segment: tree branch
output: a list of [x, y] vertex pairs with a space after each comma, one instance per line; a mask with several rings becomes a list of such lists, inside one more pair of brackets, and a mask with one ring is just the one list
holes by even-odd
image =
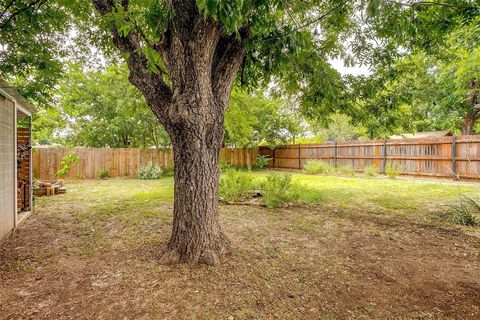
[[[152, 73], [148, 67], [148, 59], [141, 53], [142, 49], [142, 35], [137, 28], [135, 31], [131, 32], [126, 36], [122, 36], [118, 31], [114, 23], [111, 29], [113, 41], [122, 54], [128, 55], [126, 61], [130, 71], [129, 80], [134, 85], [142, 92], [146, 99], [148, 105], [163, 124], [167, 126], [168, 120], [168, 112], [166, 112], [171, 103], [172, 98], [172, 94], [170, 89], [164, 81], [162, 72]], [[109, 0], [92, 0], [94, 6], [101, 15], [104, 16], [114, 11], [118, 11], [113, 1]], [[128, 0], [123, 0], [122, 5], [126, 11], [129, 3]]]
[[431, 1], [433, 2], [427, 1], [419, 1], [410, 3], [406, 3], [398, 1], [388, 0], [384, 0], [385, 2], [399, 5], [408, 7], [423, 6], [440, 6], [452, 8], [460, 8], [472, 10], [474, 9], [478, 9], [480, 8], [474, 6], [462, 5], [450, 3], [437, 2]]
[[344, 0], [334, 7], [325, 13], [310, 21], [306, 23], [287, 33], [281, 35], [270, 37], [265, 38], [264, 41], [269, 41], [285, 37], [295, 33], [311, 25], [320, 21], [331, 14], [343, 7], [346, 3], [350, 1], [351, 0]]
[[246, 41], [250, 35], [249, 32], [248, 27], [239, 30], [240, 35], [240, 39], [237, 39], [235, 34], [228, 36], [221, 37], [217, 45], [213, 59], [212, 70], [212, 89], [214, 96], [218, 99], [222, 106], [226, 107], [230, 94], [231, 89], [239, 68], [243, 60], [245, 54], [245, 50], [244, 46]]
[[[16, 11], [11, 14], [5, 21], [0, 24], [0, 30], [4, 29], [14, 18], [20, 14], [25, 11], [27, 11], [33, 8], [38, 4], [38, 6], [34, 9], [37, 10], [41, 7], [40, 6], [47, 2], [47, 0], [35, 0], [25, 6], [20, 8]], [[9, 7], [13, 4], [14, 1], [13, 1], [7, 5], [7, 7], [2, 14], [2, 16], [7, 12]]]

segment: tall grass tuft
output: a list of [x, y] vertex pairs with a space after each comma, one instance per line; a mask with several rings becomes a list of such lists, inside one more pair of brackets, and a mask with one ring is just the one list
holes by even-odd
[[480, 198], [473, 196], [462, 196], [459, 201], [459, 202], [450, 206], [449, 210], [439, 215], [442, 220], [448, 222], [455, 224], [466, 226], [475, 226], [480, 224]]
[[344, 165], [346, 166], [341, 166], [337, 168], [337, 173], [342, 176], [353, 176], [355, 175], [355, 171], [352, 166]]
[[371, 177], [379, 175], [378, 174], [377, 169], [373, 166], [365, 166], [364, 169], [364, 175], [367, 176]]
[[303, 170], [306, 174], [315, 175], [320, 174], [329, 175], [334, 173], [335, 172], [335, 168], [329, 164], [325, 162], [317, 160], [307, 160], [304, 165]]
[[385, 173], [389, 178], [394, 179], [400, 175], [405, 169], [405, 168], [403, 165], [389, 161], [387, 161], [385, 167]]

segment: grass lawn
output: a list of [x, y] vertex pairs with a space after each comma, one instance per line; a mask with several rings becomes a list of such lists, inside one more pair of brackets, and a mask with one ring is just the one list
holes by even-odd
[[[349, 178], [310, 176], [294, 174], [294, 180], [324, 193], [324, 203], [314, 207], [297, 207], [270, 209], [254, 206], [221, 205], [221, 219], [224, 230], [233, 242], [234, 251], [220, 266], [160, 265], [158, 260], [170, 234], [173, 199], [173, 178], [151, 181], [116, 179], [67, 182], [68, 193], [60, 196], [37, 198], [35, 213], [10, 237], [0, 246], [0, 319], [242, 319], [422, 318], [451, 318], [480, 319], [480, 228], [452, 225], [438, 219], [438, 214], [462, 194], [475, 193], [479, 185], [375, 178]], [[268, 173], [255, 173], [260, 180]]]

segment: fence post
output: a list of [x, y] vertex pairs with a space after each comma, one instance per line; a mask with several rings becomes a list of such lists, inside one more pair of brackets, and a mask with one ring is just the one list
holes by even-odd
[[386, 168], [387, 154], [387, 144], [386, 146], [387, 140], [384, 140], [383, 147], [383, 156], [382, 171], [385, 176], [386, 172]]
[[301, 144], [298, 144], [298, 169], [301, 170]]
[[452, 180], [455, 181], [457, 180], [456, 160], [456, 137], [454, 134], [452, 137]]
[[337, 164], [338, 161], [337, 160], [338, 154], [337, 143], [335, 140], [334, 145], [334, 165], [335, 167], [339, 166]]
[[273, 156], [273, 162], [272, 160], [273, 164], [273, 168], [274, 170], [276, 165], [275, 152], [275, 146], [273, 149], [272, 158]]

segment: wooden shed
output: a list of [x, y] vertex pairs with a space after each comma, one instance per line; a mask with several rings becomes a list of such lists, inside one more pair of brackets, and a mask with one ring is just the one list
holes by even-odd
[[32, 181], [33, 183], [31, 160], [31, 116], [36, 111], [33, 105], [24, 98], [4, 81], [0, 79], [0, 241], [13, 231], [32, 211]]

